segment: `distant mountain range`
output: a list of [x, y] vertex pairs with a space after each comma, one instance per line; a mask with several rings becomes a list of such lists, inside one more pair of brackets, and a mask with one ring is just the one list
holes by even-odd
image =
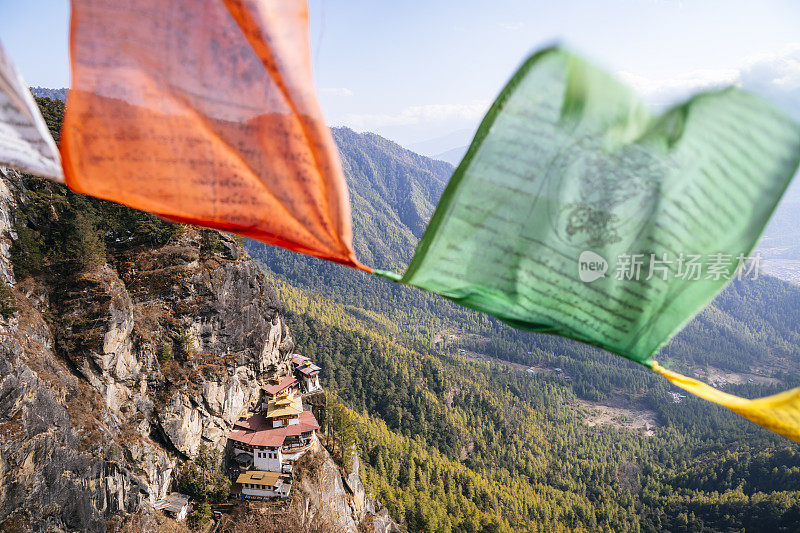
[[[349, 187], [352, 208], [355, 252], [361, 261], [373, 267], [402, 273], [409, 262], [453, 170], [450, 164], [419, 155], [375, 134], [355, 132], [347, 128], [333, 128], [332, 133], [340, 151], [342, 163]], [[420, 310], [424, 309], [442, 320], [467, 320], [473, 313], [432, 295], [331, 263], [253, 241], [248, 241], [246, 247], [252, 256], [260, 260], [272, 274], [300, 288], [318, 293], [344, 305], [357, 303], [368, 311], [381, 313], [399, 326], [417, 330], [420, 326]]]
[[371, 133], [359, 134], [347, 128], [333, 128], [332, 133], [341, 153], [344, 170], [349, 185], [355, 228], [355, 249], [360, 259], [380, 268], [401, 268], [409, 262], [417, 241], [421, 238], [430, 217], [452, 173], [453, 167], [447, 163], [430, 159], [405, 149], [393, 142]]
[[407, 147], [412, 151], [431, 158], [437, 160], [445, 161], [455, 166], [459, 163], [467, 149], [474, 135], [474, 128], [464, 128], [442, 136], [414, 143]]
[[758, 251], [762, 257], [762, 270], [766, 273], [800, 285], [800, 177], [795, 176], [795, 180], [787, 191], [769, 223], [759, 244]]
[[38, 97], [45, 98], [49, 98], [53, 100], [59, 100], [66, 103], [67, 96], [68, 92], [67, 88], [54, 89], [39, 87], [31, 87], [30, 89], [33, 95]]
[[433, 159], [441, 160], [450, 163], [456, 167], [460, 162], [469, 147], [465, 145], [466, 146], [460, 146], [432, 156]]
[[408, 148], [412, 151], [429, 157], [433, 157], [437, 154], [446, 152], [462, 146], [467, 146], [472, 139], [474, 132], [474, 128], [465, 128], [456, 130], [444, 135], [421, 141], [410, 144]]

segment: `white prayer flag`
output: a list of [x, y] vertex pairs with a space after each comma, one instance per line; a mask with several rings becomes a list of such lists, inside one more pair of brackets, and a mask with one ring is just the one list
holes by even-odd
[[0, 43], [0, 165], [12, 167], [18, 170], [62, 182], [64, 181], [58, 150], [29, 90]]

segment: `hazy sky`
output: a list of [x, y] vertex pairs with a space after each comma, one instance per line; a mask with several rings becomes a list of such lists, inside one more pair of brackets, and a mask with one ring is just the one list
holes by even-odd
[[[311, 39], [315, 80], [327, 121], [334, 125], [348, 125], [359, 131], [371, 130], [409, 146], [454, 132], [441, 146], [464, 144], [496, 94], [526, 55], [545, 45], [559, 41], [605, 66], [634, 84], [650, 102], [659, 107], [694, 89], [719, 83], [735, 83], [759, 92], [800, 117], [800, 0], [683, 0], [567, 0], [403, 1], [311, 0]], [[68, 3], [64, 0], [0, 0], [0, 39], [30, 85], [68, 87], [67, 45]]]

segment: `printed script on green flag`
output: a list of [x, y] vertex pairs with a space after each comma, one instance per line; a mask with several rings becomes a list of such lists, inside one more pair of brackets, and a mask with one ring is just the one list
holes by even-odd
[[443, 295], [464, 306], [487, 312], [518, 328], [561, 335], [589, 343], [646, 364], [651, 356], [732, 278], [753, 271], [754, 262], [747, 259], [769, 217], [796, 170], [800, 156], [800, 126], [765, 101], [734, 88], [699, 95], [659, 117], [653, 117], [640, 99], [629, 89], [609, 75], [564, 50], [550, 48], [528, 59], [497, 98], [446, 190], [402, 282]]

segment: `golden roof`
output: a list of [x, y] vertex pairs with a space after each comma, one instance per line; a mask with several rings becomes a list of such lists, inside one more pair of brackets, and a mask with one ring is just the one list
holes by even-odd
[[302, 398], [293, 392], [288, 390], [280, 393], [275, 399], [268, 401], [267, 412], [267, 418], [273, 418], [277, 417], [298, 415], [303, 412]]
[[236, 482], [242, 484], [247, 483], [265, 486], [275, 486], [282, 475], [280, 472], [258, 471], [248, 471], [239, 475]]

